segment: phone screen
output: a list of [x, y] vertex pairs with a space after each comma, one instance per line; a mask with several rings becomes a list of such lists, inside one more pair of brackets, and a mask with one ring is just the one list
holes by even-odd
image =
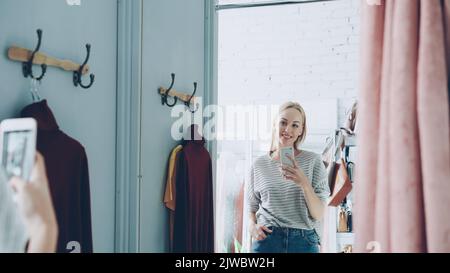
[[34, 148], [32, 144], [33, 131], [29, 130], [25, 130], [21, 131], [8, 131], [4, 133], [3, 140], [2, 162], [6, 175], [10, 178], [14, 176], [20, 177], [25, 180], [28, 180], [30, 174], [33, 161], [33, 154]]

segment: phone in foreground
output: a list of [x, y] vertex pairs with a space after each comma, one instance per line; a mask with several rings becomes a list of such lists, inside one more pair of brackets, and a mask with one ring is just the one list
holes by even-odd
[[34, 163], [36, 150], [37, 122], [32, 118], [21, 118], [19, 119], [9, 119], [5, 120], [0, 123], [0, 150], [1, 154], [0, 159], [0, 164], [4, 170], [8, 178], [15, 176], [19, 177], [26, 181], [29, 180], [32, 168]]
[[292, 161], [288, 156], [288, 155], [292, 158], [294, 158], [294, 151], [293, 147], [281, 147], [280, 150], [280, 157], [281, 165], [283, 166], [287, 166], [294, 167]]

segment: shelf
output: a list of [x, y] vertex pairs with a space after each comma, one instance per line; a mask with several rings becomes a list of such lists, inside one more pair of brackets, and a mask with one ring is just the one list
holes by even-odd
[[349, 232], [345, 233], [336, 232], [336, 242], [337, 244], [346, 245], [353, 245], [354, 243], [354, 233]]
[[[355, 236], [353, 232], [337, 232], [338, 224], [338, 207], [329, 207], [327, 219], [329, 226], [327, 232], [328, 233], [327, 250], [332, 253], [340, 253], [344, 251], [350, 251], [355, 242]], [[334, 158], [337, 162], [341, 160], [345, 157], [346, 160], [350, 162], [356, 162], [357, 158], [356, 156], [357, 150], [357, 135], [344, 134], [341, 130], [336, 130], [334, 135], [335, 139], [334, 142], [335, 146], [333, 151], [334, 153]], [[351, 201], [350, 209], [354, 208], [353, 195], [353, 190], [347, 196], [347, 201]], [[348, 149], [341, 149], [343, 145]]]

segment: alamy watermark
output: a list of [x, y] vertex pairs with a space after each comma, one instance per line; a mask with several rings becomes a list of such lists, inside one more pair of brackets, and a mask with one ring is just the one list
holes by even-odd
[[66, 250], [67, 250], [71, 251], [68, 253], [81, 253], [81, 244], [77, 241], [72, 241], [68, 242], [66, 246]]
[[366, 2], [367, 4], [372, 6], [377, 5], [377, 6], [381, 5], [381, 0], [366, 0]]
[[72, 6], [80, 6], [81, 4], [81, 0], [66, 0], [67, 5]]
[[[193, 124], [198, 125], [198, 131], [207, 141], [216, 140], [244, 140], [267, 141], [271, 139], [274, 118], [278, 112], [278, 105], [209, 105], [203, 108], [201, 103], [198, 103], [198, 109], [195, 113], [191, 113], [184, 105], [177, 105], [172, 108], [171, 117], [175, 119], [171, 128], [171, 135], [174, 140], [178, 141], [182, 139], [191, 139], [190, 129]], [[198, 101], [202, 101], [200, 97]]]

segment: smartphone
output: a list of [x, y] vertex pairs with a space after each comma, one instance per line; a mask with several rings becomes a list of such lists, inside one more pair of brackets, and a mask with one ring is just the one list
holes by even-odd
[[32, 168], [34, 164], [36, 149], [37, 123], [34, 118], [21, 118], [19, 119], [9, 119], [5, 120], [0, 123], [0, 150], [1, 154], [0, 159], [0, 164], [9, 180], [13, 175], [19, 177], [26, 181], [29, 180]]
[[294, 158], [294, 151], [293, 147], [281, 147], [280, 150], [280, 157], [281, 165], [284, 166], [289, 166], [294, 167], [292, 161], [288, 156], [289, 154], [291, 158]]

